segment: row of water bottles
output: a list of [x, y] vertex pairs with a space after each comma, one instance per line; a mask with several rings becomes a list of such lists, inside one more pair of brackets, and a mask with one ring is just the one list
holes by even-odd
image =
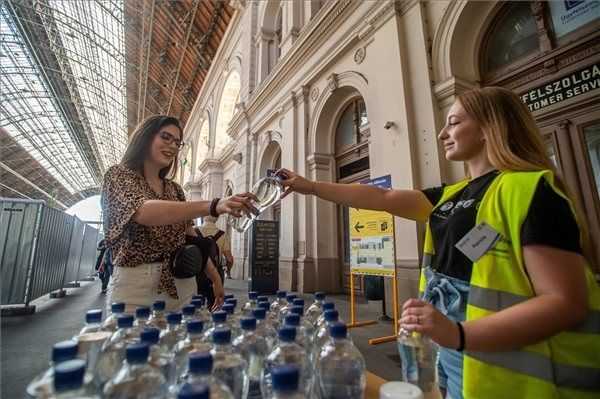
[[304, 299], [280, 290], [272, 303], [268, 298], [251, 291], [244, 305], [239, 307], [236, 297], [228, 295], [221, 309], [210, 314], [203, 297], [197, 296], [179, 312], [165, 314], [165, 302], [154, 302], [152, 309], [144, 307], [136, 308], [135, 316], [125, 313], [124, 303], [112, 303], [111, 312], [103, 321], [101, 310], [90, 310], [85, 314], [86, 323], [81, 332], [70, 340], [57, 343], [53, 347], [50, 368], [27, 386], [27, 398], [108, 398], [112, 399], [193, 398], [227, 399], [292, 398], [346, 399], [363, 398], [366, 384], [366, 374], [364, 358], [353, 344], [333, 302], [326, 302], [324, 293], [316, 293], [314, 302], [305, 310]]

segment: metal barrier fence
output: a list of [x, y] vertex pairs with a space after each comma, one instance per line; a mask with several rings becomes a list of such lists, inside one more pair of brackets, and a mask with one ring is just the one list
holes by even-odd
[[62, 291], [68, 282], [77, 281], [94, 274], [98, 229], [84, 223], [76, 217], [46, 206], [44, 201], [0, 198], [0, 305], [13, 305], [24, 304], [26, 308], [32, 300], [57, 290]]

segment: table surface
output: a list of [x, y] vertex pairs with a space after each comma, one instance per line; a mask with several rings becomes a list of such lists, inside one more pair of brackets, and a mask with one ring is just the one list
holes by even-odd
[[[378, 376], [367, 371], [367, 381], [365, 393], [365, 399], [379, 399], [379, 390], [380, 386], [387, 382], [387, 381]], [[437, 391], [425, 394], [424, 399], [441, 399], [441, 394]]]

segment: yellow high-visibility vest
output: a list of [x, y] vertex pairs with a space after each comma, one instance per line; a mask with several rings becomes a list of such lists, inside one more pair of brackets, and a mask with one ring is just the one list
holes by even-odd
[[[585, 269], [589, 310], [586, 320], [575, 328], [560, 333], [540, 342], [507, 352], [483, 352], [465, 351], [463, 365], [463, 395], [465, 399], [508, 399], [525, 398], [538, 399], [555, 398], [600, 399], [600, 289], [588, 264]], [[572, 202], [555, 186], [553, 173], [549, 170], [536, 172], [501, 172], [489, 186], [479, 206], [476, 218], [476, 225], [484, 222], [500, 234], [500, 238], [494, 247], [473, 263], [466, 313], [466, 321], [476, 320], [535, 297], [534, 290], [525, 270], [521, 241], [521, 227], [526, 217], [539, 181], [545, 179], [556, 193], [567, 200], [573, 210]], [[431, 266], [434, 255], [433, 238], [428, 224], [424, 246], [423, 267]], [[444, 188], [443, 194], [436, 207], [450, 199], [468, 184], [466, 180]], [[424, 291], [426, 284], [425, 272], [420, 273], [420, 292]]]

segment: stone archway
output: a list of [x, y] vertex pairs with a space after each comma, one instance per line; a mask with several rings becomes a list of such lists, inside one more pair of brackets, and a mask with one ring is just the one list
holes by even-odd
[[230, 142], [230, 138], [227, 132], [230, 122], [235, 112], [235, 107], [239, 99], [241, 87], [241, 78], [238, 70], [234, 69], [228, 75], [222, 90], [220, 98], [219, 106], [217, 111], [214, 138], [211, 140], [212, 146], [213, 157], [218, 157], [225, 146]]

